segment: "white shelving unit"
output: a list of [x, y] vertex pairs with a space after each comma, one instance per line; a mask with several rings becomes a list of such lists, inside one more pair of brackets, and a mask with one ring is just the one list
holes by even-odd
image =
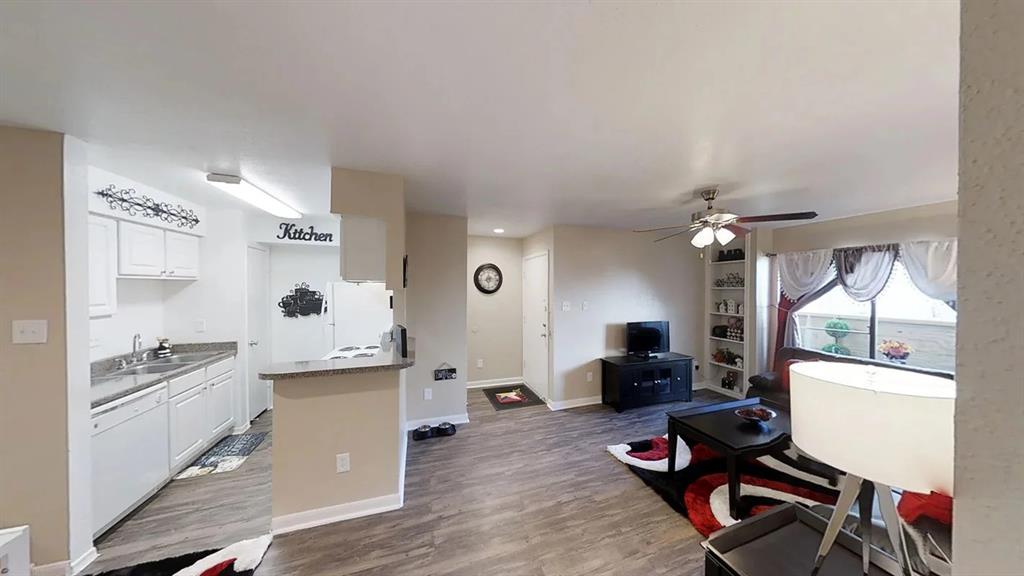
[[[754, 327], [754, 300], [748, 279], [751, 278], [749, 263], [754, 262], [751, 258], [750, 234], [744, 238], [737, 238], [724, 247], [714, 244], [705, 250], [705, 307], [706, 311], [705, 336], [705, 370], [704, 377], [705, 387], [725, 395], [743, 399], [747, 385], [747, 359], [753, 357], [750, 343], [749, 332]], [[727, 325], [733, 319], [743, 319], [744, 337], [742, 341], [712, 336], [712, 326]], [[745, 360], [742, 368], [713, 360], [716, 351], [722, 348], [730, 350]], [[724, 287], [714, 286], [715, 279], [725, 278], [728, 273], [739, 273], [745, 280], [743, 287]], [[729, 261], [717, 261], [719, 250], [728, 250], [742, 247], [748, 259]], [[743, 314], [717, 312], [717, 303], [729, 299], [743, 304]], [[721, 387], [722, 378], [731, 370], [737, 373], [735, 388], [731, 390]]]

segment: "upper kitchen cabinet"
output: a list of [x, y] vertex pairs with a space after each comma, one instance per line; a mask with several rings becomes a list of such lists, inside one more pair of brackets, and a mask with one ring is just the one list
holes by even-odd
[[199, 237], [174, 232], [166, 231], [164, 244], [165, 250], [165, 264], [167, 276], [174, 278], [199, 278]]
[[117, 236], [117, 222], [111, 219], [90, 215], [88, 225], [88, 263], [89, 285], [89, 307], [90, 317], [106, 316], [114, 314], [117, 308], [117, 261], [118, 255]]
[[118, 244], [118, 271], [121, 276], [128, 277], [178, 279], [196, 279], [199, 273], [199, 238], [194, 236], [124, 221], [119, 223]]

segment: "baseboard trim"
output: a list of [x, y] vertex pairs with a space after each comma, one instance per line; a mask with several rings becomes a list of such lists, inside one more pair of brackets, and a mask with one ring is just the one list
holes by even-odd
[[231, 435], [239, 435], [244, 433], [251, 428], [251, 423], [246, 422], [244, 426], [235, 426], [232, 430]]
[[31, 568], [31, 576], [66, 576], [70, 574], [71, 566], [69, 561], [62, 561], [54, 563], [39, 566], [33, 565]]
[[694, 382], [692, 385], [692, 390], [695, 391], [699, 390], [710, 389], [708, 385], [703, 381], [699, 381], [701, 382]]
[[413, 430], [423, 425], [435, 426], [443, 422], [448, 422], [454, 424], [468, 424], [470, 421], [467, 413], [460, 414], [406, 421], [406, 430], [409, 431]]
[[402, 505], [400, 494], [396, 493], [383, 496], [337, 505], [275, 517], [271, 518], [271, 534], [275, 536], [348, 520], [382, 513], [400, 509]]
[[491, 379], [471, 381], [467, 382], [466, 389], [474, 389], [498, 386], [520, 384], [525, 384], [524, 379], [520, 376], [519, 377]]
[[556, 411], [585, 406], [600, 404], [602, 403], [602, 396], [593, 396], [591, 397], [587, 397], [562, 401], [548, 401], [547, 405], [551, 411]]
[[96, 548], [92, 547], [90, 549], [77, 559], [71, 562], [70, 567], [70, 575], [75, 576], [81, 572], [94, 561], [98, 558], [98, 552]]

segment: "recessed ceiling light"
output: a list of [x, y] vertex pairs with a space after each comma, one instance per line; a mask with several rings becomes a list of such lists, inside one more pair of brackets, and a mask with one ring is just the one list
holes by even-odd
[[271, 214], [282, 218], [297, 219], [302, 217], [301, 213], [274, 196], [250, 183], [238, 176], [210, 173], [206, 178], [212, 185], [237, 198]]
[[496, 234], [502, 234], [506, 231], [502, 228], [496, 228], [492, 231]]

